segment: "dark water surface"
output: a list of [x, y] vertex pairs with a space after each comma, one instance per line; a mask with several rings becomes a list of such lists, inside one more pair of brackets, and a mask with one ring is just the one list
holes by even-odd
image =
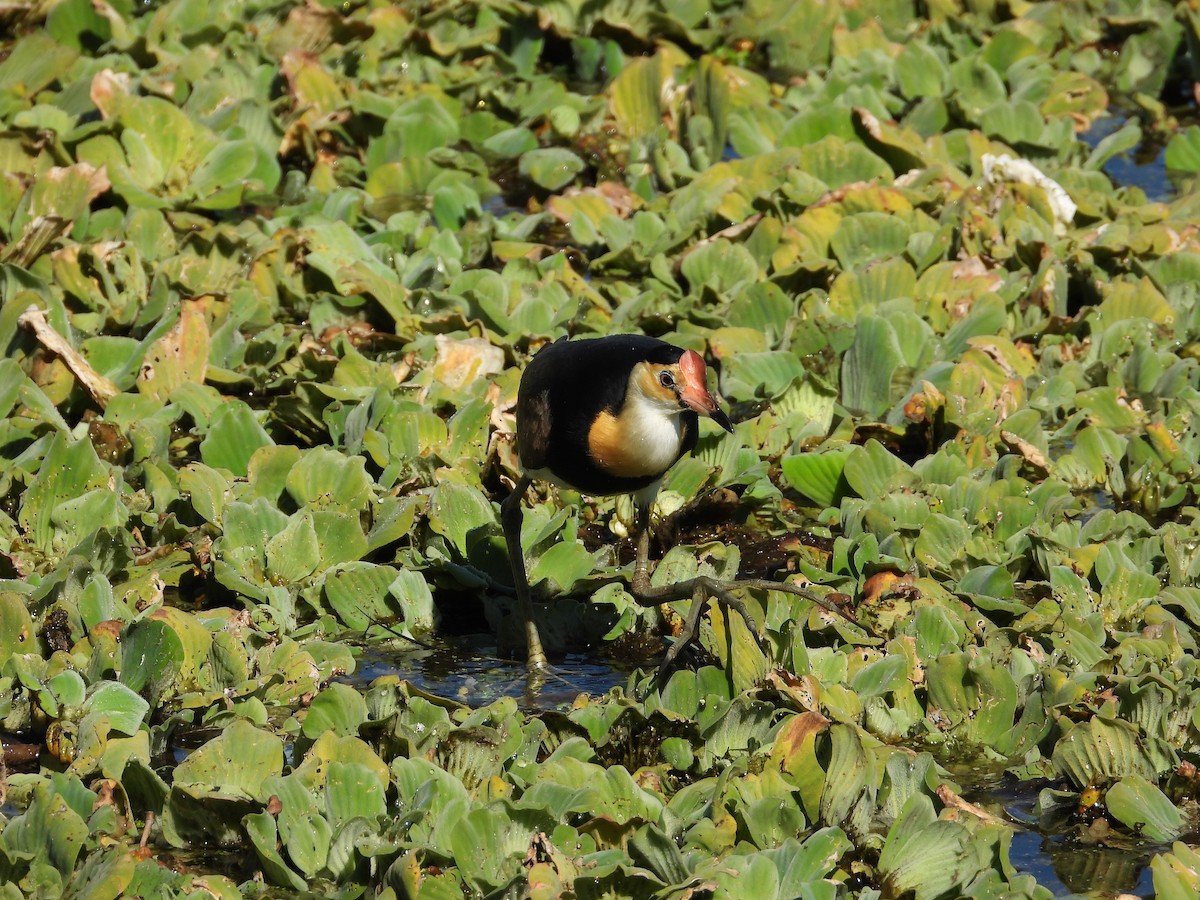
[[556, 661], [544, 684], [535, 692], [530, 691], [524, 660], [498, 657], [494, 646], [479, 646], [463, 642], [445, 642], [413, 650], [406, 646], [372, 645], [363, 648], [356, 671], [341, 679], [363, 690], [375, 679], [384, 676], [395, 676], [408, 681], [423, 691], [476, 707], [485, 705], [505, 696], [513, 697], [532, 711], [555, 709], [570, 705], [580, 693], [601, 696], [617, 685], [625, 685], [633, 667], [609, 660], [597, 653], [574, 653]]
[[[1091, 896], [1113, 896], [1127, 894], [1151, 899], [1154, 895], [1150, 860], [1161, 848], [1155, 845], [1125, 846], [1108, 846], [1090, 841], [1085, 827], [1064, 817], [1038, 813], [1037, 804], [1040, 791], [1050, 785], [1043, 781], [1018, 781], [1013, 778], [999, 775], [985, 778], [963, 794], [966, 798], [1014, 825], [1014, 833], [1010, 849], [1010, 860], [1017, 870], [1034, 876], [1039, 883], [1061, 898], [1084, 894]], [[1114, 834], [1114, 842], [1122, 839]]]

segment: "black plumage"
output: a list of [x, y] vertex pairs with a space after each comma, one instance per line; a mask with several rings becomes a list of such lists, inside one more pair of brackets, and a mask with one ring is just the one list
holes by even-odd
[[650, 508], [663, 475], [698, 443], [699, 415], [705, 415], [731, 433], [734, 427], [707, 386], [708, 369], [700, 354], [642, 335], [616, 335], [576, 341], [561, 340], [544, 347], [528, 364], [519, 384], [516, 413], [517, 448], [522, 471], [511, 495], [501, 504], [501, 516], [526, 638], [531, 685], [537, 684], [548, 664], [535, 619], [521, 543], [521, 499], [534, 480], [547, 480], [593, 495], [633, 493], [638, 513], [638, 543], [630, 592], [639, 603], [651, 604], [687, 597], [696, 601], [680, 641], [664, 658], [664, 671], [684, 644], [696, 633], [706, 591], [739, 613], [754, 632], [754, 624], [744, 604], [713, 579], [703, 575], [675, 585], [651, 586], [648, 565]]
[[[544, 346], [525, 368], [520, 384], [516, 414], [518, 454], [526, 471], [548, 470], [556, 479], [591, 496], [638, 492], [660, 479], [662, 471], [637, 477], [620, 477], [602, 469], [589, 451], [589, 430], [602, 412], [618, 413], [625, 404], [629, 373], [640, 362], [667, 365], [677, 364], [684, 351], [663, 341], [641, 335], [620, 335], [573, 341], [561, 340]], [[679, 412], [681, 444], [671, 464], [696, 447], [698, 436], [698, 414], [690, 409]]]

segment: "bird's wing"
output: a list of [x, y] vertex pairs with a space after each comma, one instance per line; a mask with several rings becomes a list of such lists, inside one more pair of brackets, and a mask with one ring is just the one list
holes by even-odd
[[550, 392], [547, 388], [519, 398], [517, 413], [518, 450], [522, 466], [527, 470], [543, 469], [547, 464], [552, 418], [550, 406]]

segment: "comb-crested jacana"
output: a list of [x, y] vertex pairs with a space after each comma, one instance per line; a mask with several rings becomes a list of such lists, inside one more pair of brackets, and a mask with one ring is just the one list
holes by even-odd
[[776, 589], [812, 596], [794, 586], [752, 579], [723, 583], [706, 575], [660, 587], [651, 587], [648, 567], [650, 508], [666, 471], [697, 444], [700, 413], [732, 433], [733, 427], [707, 387], [707, 366], [699, 354], [641, 334], [569, 341], [562, 339], [544, 346], [529, 363], [520, 381], [516, 409], [517, 448], [522, 473], [511, 494], [501, 505], [501, 515], [526, 634], [530, 672], [546, 668], [547, 663], [534, 618], [520, 535], [522, 498], [535, 478], [595, 496], [632, 493], [638, 510], [637, 554], [630, 592], [637, 602], [647, 606], [692, 597], [694, 602], [683, 631], [665, 657], [660, 671], [667, 671], [679, 651], [695, 634], [707, 595], [739, 613], [760, 645], [762, 640], [744, 603], [729, 592], [734, 586]]

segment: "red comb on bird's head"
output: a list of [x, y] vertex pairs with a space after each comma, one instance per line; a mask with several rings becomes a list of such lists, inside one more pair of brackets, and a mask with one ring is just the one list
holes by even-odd
[[679, 361], [680, 369], [689, 382], [702, 386], [707, 390], [707, 368], [703, 358], [696, 351], [688, 349], [684, 351]]
[[685, 350], [680, 358], [679, 363], [680, 371], [685, 380], [680, 396], [681, 401], [689, 408], [696, 412], [710, 417], [726, 430], [732, 432], [732, 426], [727, 416], [720, 410], [716, 401], [707, 387], [707, 367], [702, 357], [693, 350]]

